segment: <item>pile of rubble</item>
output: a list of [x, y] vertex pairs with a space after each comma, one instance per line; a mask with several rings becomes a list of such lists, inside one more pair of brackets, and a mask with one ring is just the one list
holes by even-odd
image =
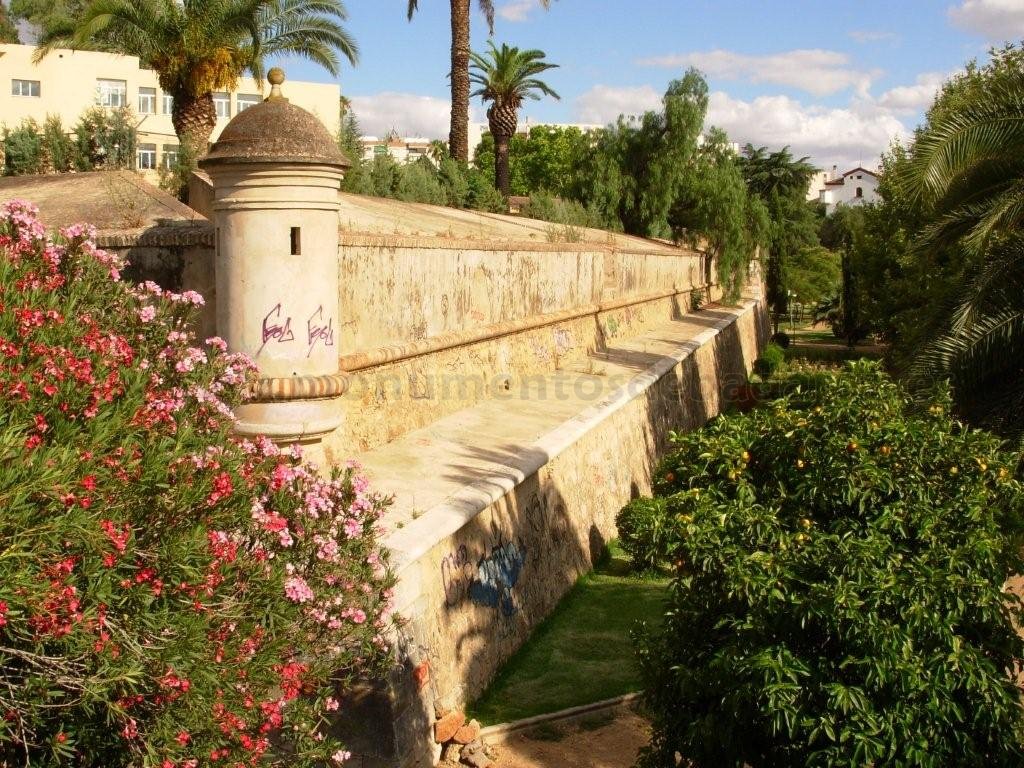
[[438, 706], [435, 711], [434, 737], [436, 742], [442, 745], [442, 765], [453, 766], [468, 766], [472, 768], [488, 768], [493, 764], [494, 752], [481, 741], [481, 724], [475, 719], [467, 721], [464, 713], [457, 710], [446, 710]]

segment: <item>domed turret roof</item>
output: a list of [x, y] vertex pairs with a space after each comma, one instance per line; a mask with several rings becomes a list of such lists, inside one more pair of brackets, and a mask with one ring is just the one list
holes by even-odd
[[284, 81], [284, 71], [274, 67], [267, 75], [272, 87], [270, 96], [264, 101], [237, 114], [224, 129], [210, 151], [198, 164], [204, 168], [214, 164], [244, 162], [281, 162], [329, 165], [347, 168], [351, 165], [337, 146], [336, 142], [319, 119], [309, 112], [291, 103], [282, 95], [280, 86]]

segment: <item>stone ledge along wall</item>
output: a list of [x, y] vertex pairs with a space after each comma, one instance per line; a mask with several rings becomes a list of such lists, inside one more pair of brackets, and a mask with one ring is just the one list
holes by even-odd
[[550, 373], [578, 363], [612, 339], [633, 333], [689, 311], [691, 289], [702, 288], [703, 254], [641, 240], [646, 249], [631, 249], [597, 243], [548, 243], [459, 240], [401, 235], [371, 236], [343, 233], [341, 251], [341, 369], [347, 373], [344, 425], [326, 441], [327, 456], [340, 459], [348, 452], [371, 449], [493, 395], [495, 388], [512, 389], [525, 377]]
[[[769, 331], [763, 303], [758, 299], [722, 313], [730, 315], [697, 339], [688, 352], [666, 362], [656, 372], [646, 371], [646, 389], [601, 403], [545, 437], [518, 460], [535, 468], [503, 495], [474, 514], [462, 509], [467, 521], [456, 530], [402, 552], [414, 534], [397, 531], [387, 540], [395, 545], [399, 569], [398, 612], [407, 622], [401, 633], [401, 666], [392, 674], [389, 691], [366, 692], [355, 698], [370, 702], [371, 721], [356, 716], [342, 729], [365, 766], [431, 766], [437, 754], [431, 731], [436, 711], [458, 708], [480, 695], [503, 663], [510, 658], [583, 573], [591, 569], [606, 542], [616, 536], [614, 515], [630, 499], [649, 492], [653, 467], [666, 446], [669, 430], [696, 428], [721, 411], [732, 386], [745, 378]], [[433, 509], [420, 520], [429, 527]], [[390, 722], [393, 727], [381, 730], [380, 722]]]

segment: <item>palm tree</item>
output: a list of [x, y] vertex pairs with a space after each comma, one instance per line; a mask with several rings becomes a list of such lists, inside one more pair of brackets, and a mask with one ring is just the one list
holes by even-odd
[[987, 88], [937, 119], [917, 137], [911, 164], [899, 181], [931, 210], [915, 244], [922, 252], [946, 251], [966, 264], [965, 280], [938, 333], [919, 352], [911, 364], [909, 382], [923, 396], [935, 381], [949, 380], [960, 412], [976, 423], [1010, 434], [1024, 430], [1024, 205], [1024, 72], [1017, 71], [993, 88]]
[[472, 68], [469, 79], [478, 87], [471, 95], [492, 103], [486, 114], [495, 144], [495, 186], [506, 198], [510, 193], [509, 162], [509, 146], [518, 126], [518, 111], [526, 98], [539, 100], [543, 94], [559, 100], [559, 95], [536, 76], [559, 66], [543, 61], [545, 53], [537, 49], [523, 50], [503, 44], [499, 50], [491, 41], [486, 55], [471, 52]]
[[[451, 157], [464, 163], [469, 163], [468, 133], [470, 90], [469, 68], [470, 64], [470, 20], [471, 0], [451, 0], [451, 67], [449, 75], [451, 87], [451, 116], [449, 142]], [[478, 6], [488, 22], [489, 30], [493, 35], [495, 12], [493, 0], [478, 0]], [[419, 0], [408, 0], [407, 17], [410, 21], [418, 9]], [[545, 9], [549, 8], [551, 0], [538, 0]]]
[[182, 145], [195, 148], [202, 155], [217, 121], [212, 92], [219, 90], [233, 90], [245, 72], [262, 82], [266, 58], [280, 54], [295, 55], [311, 60], [337, 76], [340, 66], [338, 53], [354, 64], [358, 56], [357, 46], [340, 23], [348, 17], [342, 0], [91, 0], [69, 33], [49, 38], [36, 52], [37, 61], [56, 48], [104, 50], [138, 57], [142, 66], [156, 70], [161, 87], [173, 97], [172, 123]]

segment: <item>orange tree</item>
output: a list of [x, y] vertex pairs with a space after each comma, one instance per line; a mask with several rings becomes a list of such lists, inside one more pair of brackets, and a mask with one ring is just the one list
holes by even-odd
[[188, 327], [199, 295], [166, 293], [150, 283], [134, 289], [119, 280], [117, 260], [95, 247], [88, 227], [69, 227], [56, 242], [47, 238], [30, 205], [12, 201], [0, 207], [0, 552], [0, 764], [111, 766], [322, 765], [346, 758], [344, 748], [325, 731], [347, 678], [378, 665], [384, 654], [391, 581], [374, 537], [383, 503], [352, 468], [326, 479], [265, 439], [243, 442], [230, 437], [231, 413], [252, 366], [246, 358], [228, 354], [219, 338], [196, 344]]
[[749, 413], [723, 417], [701, 430], [678, 438], [657, 473], [654, 499], [635, 501], [620, 513], [620, 528], [628, 548], [641, 563], [669, 563], [676, 573], [663, 626], [640, 636], [640, 659], [653, 721], [653, 739], [641, 763], [649, 768], [675, 767], [677, 753], [696, 766], [1021, 766], [1021, 693], [1012, 676], [1021, 663], [1021, 600], [1003, 590], [1009, 576], [1021, 572], [1020, 524], [1024, 492], [1015, 477], [1019, 457], [1002, 451], [999, 439], [951, 421], [948, 398], [937, 394], [926, 414], [910, 414], [904, 394], [874, 364], [860, 363], [845, 372], [798, 378], [796, 391]]

